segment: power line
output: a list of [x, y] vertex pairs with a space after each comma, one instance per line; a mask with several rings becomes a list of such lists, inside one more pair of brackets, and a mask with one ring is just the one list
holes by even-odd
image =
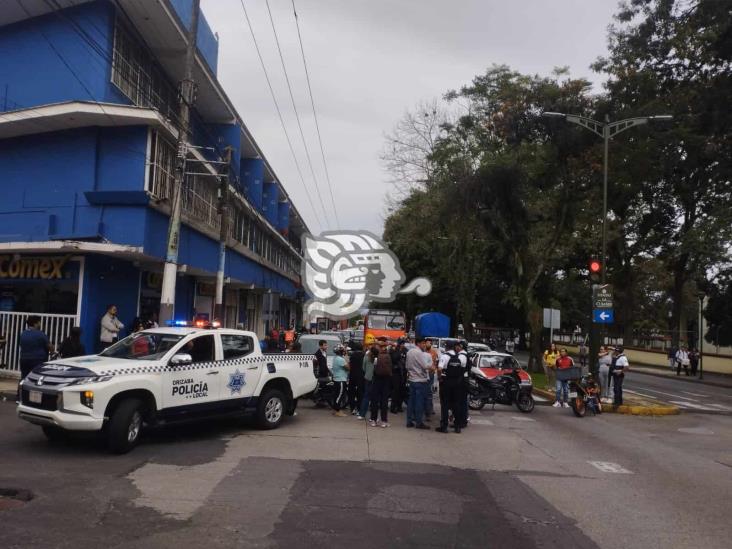
[[[300, 179], [306, 192], [307, 198], [321, 230], [323, 227], [318, 218], [317, 211], [315, 207], [306, 184], [303, 174], [283, 118], [282, 113], [275, 95], [272, 84], [255, 35], [253, 29], [250, 19], [243, 0], [239, 0], [249, 29], [252, 37], [255, 48], [272, 98], [293, 159]], [[322, 201], [321, 197], [321, 207], [324, 211]]]
[[293, 13], [295, 20], [302, 59], [306, 77], [308, 90], [316, 128], [322, 160], [331, 200], [334, 210], [338, 227], [340, 228], [340, 222], [338, 216], [338, 209], [335, 204], [333, 189], [325, 156], [323, 144], [317, 115], [311, 85], [303, 44], [299, 23], [299, 19], [295, 5], [295, 0], [292, 0]]
[[309, 151], [294, 98], [294, 96], [285, 63], [269, 3], [269, 0], [265, 0], [265, 2], [278, 51], [286, 82], [301, 138], [306, 155], [306, 157], [321, 205], [323, 208], [323, 212], [327, 222], [327, 214], [313, 166]]

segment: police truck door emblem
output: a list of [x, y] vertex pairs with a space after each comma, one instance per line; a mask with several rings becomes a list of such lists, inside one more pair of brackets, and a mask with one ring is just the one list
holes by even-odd
[[229, 380], [226, 387], [230, 389], [232, 396], [236, 393], [241, 394], [242, 389], [246, 384], [245, 378], [245, 374], [236, 369], [234, 373], [229, 374]]
[[321, 313], [335, 319], [351, 318], [370, 301], [391, 302], [400, 293], [415, 293], [423, 297], [431, 292], [431, 282], [424, 278], [417, 278], [402, 289], [401, 284], [406, 278], [400, 267], [398, 259], [381, 240], [368, 231], [336, 231], [322, 233], [319, 238], [307, 233], [303, 237], [303, 247], [305, 254], [302, 277], [305, 288], [313, 297], [306, 305], [306, 314]]

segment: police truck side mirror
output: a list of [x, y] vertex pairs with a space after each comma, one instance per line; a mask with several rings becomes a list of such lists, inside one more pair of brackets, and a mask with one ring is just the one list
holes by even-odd
[[189, 364], [193, 362], [192, 355], [184, 353], [180, 353], [173, 356], [170, 361], [170, 366], [177, 366]]

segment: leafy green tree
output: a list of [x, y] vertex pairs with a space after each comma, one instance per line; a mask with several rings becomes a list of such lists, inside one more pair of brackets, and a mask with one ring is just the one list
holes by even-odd
[[[614, 249], [628, 258], [625, 266], [619, 260], [618, 279], [633, 284], [634, 258], [655, 255], [661, 257], [670, 276], [668, 291], [672, 299], [671, 324], [676, 336], [685, 330], [685, 299], [691, 281], [704, 276], [714, 264], [725, 260], [732, 224], [730, 173], [732, 154], [730, 127], [732, 119], [727, 103], [732, 87], [730, 60], [731, 21], [728, 3], [711, 0], [634, 0], [622, 4], [609, 37], [609, 56], [596, 62], [595, 68], [611, 76], [607, 86], [611, 111], [618, 116], [646, 115], [669, 112], [675, 116], [673, 127], [649, 140], [637, 140], [636, 155], [628, 154], [628, 160], [618, 171], [635, 180], [624, 197], [622, 187], [612, 206], [620, 214], [623, 201], [630, 205], [628, 217], [619, 216], [620, 235]], [[650, 238], [637, 238], [636, 228], [646, 227]], [[626, 307], [634, 310], [630, 291]], [[642, 249], [632, 250], [642, 241]]]

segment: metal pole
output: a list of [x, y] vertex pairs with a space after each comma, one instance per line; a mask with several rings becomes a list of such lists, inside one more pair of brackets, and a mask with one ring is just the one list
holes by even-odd
[[702, 328], [703, 312], [703, 305], [704, 297], [702, 294], [699, 298], [699, 357], [699, 380], [703, 379], [703, 332]]
[[173, 319], [175, 306], [175, 295], [180, 234], [182, 198], [185, 173], [190, 116], [190, 109], [194, 101], [194, 93], [195, 83], [193, 79], [193, 69], [195, 60], [196, 40], [200, 10], [200, 0], [193, 0], [191, 22], [187, 35], [187, 39], [184, 77], [180, 84], [179, 106], [180, 110], [180, 124], [177, 145], [177, 156], [174, 176], [173, 193], [167, 240], [166, 260], [164, 268], [159, 315], [159, 322], [163, 325]]
[[[224, 318], [223, 295], [226, 252], [226, 243], [228, 238], [229, 226], [229, 196], [228, 189], [229, 185], [228, 168], [227, 173], [222, 179], [220, 187], [219, 209], [220, 219], [219, 254], [218, 267], [216, 281], [216, 288], [214, 310], [214, 319], [219, 320], [223, 324]], [[232, 147], [226, 147], [226, 160], [229, 166], [231, 161], [232, 153]]]
[[602, 232], [602, 259], [601, 280], [601, 284], [605, 285], [606, 277], [606, 264], [607, 258], [606, 249], [607, 231], [606, 233], [607, 210], [608, 171], [608, 159], [610, 132], [609, 124], [609, 116], [606, 115], [605, 120], [606, 124], [603, 128], [604, 144], [603, 180], [603, 209]]

